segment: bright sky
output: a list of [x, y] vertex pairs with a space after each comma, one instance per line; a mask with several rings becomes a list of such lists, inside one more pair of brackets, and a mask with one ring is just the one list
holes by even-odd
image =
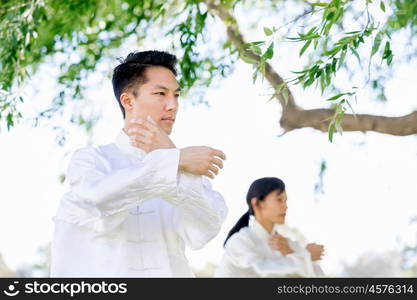
[[[417, 168], [417, 137], [397, 137], [372, 133], [346, 133], [342, 136], [337, 135], [333, 144], [329, 143], [325, 134], [309, 129], [295, 131], [281, 137], [276, 136], [281, 131], [278, 125], [279, 108], [276, 102], [267, 102], [265, 97], [261, 97], [263, 86], [251, 87], [248, 66], [239, 64], [235, 74], [223, 82], [219, 88], [208, 92], [206, 96], [213, 107], [182, 105], [172, 137], [178, 147], [193, 145], [208, 145], [222, 149], [229, 156], [222, 172], [213, 182], [214, 187], [224, 195], [230, 211], [220, 234], [202, 250], [188, 252], [191, 263], [197, 268], [203, 267], [208, 261], [218, 263], [222, 254], [222, 243], [228, 231], [246, 209], [245, 196], [250, 183], [257, 178], [265, 176], [278, 176], [287, 183], [289, 199], [288, 223], [295, 226], [311, 240], [325, 245], [328, 253], [322, 264], [326, 272], [337, 275], [341, 272], [342, 262], [351, 262], [366, 250], [381, 251], [398, 248], [397, 237], [410, 241], [415, 237], [415, 232], [410, 232], [408, 220], [417, 213], [417, 193], [415, 181]], [[0, 138], [0, 178], [1, 188], [0, 217], [0, 251], [9, 265], [14, 268], [23, 263], [33, 261], [36, 248], [50, 241], [53, 228], [51, 220], [61, 196], [68, 186], [59, 184], [58, 176], [66, 167], [69, 157], [66, 153], [84, 145], [85, 139], [81, 132], [72, 131], [67, 146], [62, 148], [56, 146], [52, 129], [18, 126], [9, 133], [3, 132]], [[103, 105], [103, 119], [97, 127], [94, 142], [100, 144], [112, 142], [123, 124], [112, 95], [110, 81], [94, 90], [102, 97], [100, 101]], [[314, 186], [318, 179], [320, 160], [327, 158], [328, 169], [324, 181], [325, 195], [314, 196]], [[403, 82], [399, 91], [404, 91], [404, 98], [417, 92]]]
[[[284, 180], [287, 186], [289, 206], [287, 222], [301, 231], [310, 241], [325, 244], [327, 254], [322, 263], [324, 271], [330, 275], [341, 275], [343, 263], [352, 263], [361, 254], [367, 251], [380, 252], [399, 249], [406, 243], [413, 244], [417, 233], [410, 228], [409, 219], [417, 214], [417, 136], [400, 137], [371, 133], [347, 133], [336, 135], [333, 144], [329, 143], [326, 134], [310, 129], [297, 130], [280, 137], [281, 130], [279, 126], [280, 107], [275, 101], [267, 102], [267, 85], [252, 85], [250, 66], [239, 62], [233, 75], [221, 81], [220, 87], [210, 89], [205, 96], [211, 107], [191, 106], [184, 98], [172, 136], [177, 146], [205, 145], [223, 149], [228, 158], [221, 173], [213, 182], [215, 189], [222, 193], [229, 207], [229, 214], [219, 235], [201, 251], [187, 251], [192, 266], [200, 268], [209, 262], [218, 263], [223, 252], [222, 244], [227, 233], [246, 209], [245, 197], [250, 183], [261, 176], [276, 176]], [[86, 144], [86, 137], [82, 130], [69, 128], [68, 143], [63, 148], [56, 146], [53, 129], [43, 127], [35, 128], [25, 125], [17, 125], [10, 133], [3, 131], [0, 136], [0, 252], [9, 266], [14, 269], [24, 263], [33, 262], [36, 258], [36, 249], [50, 241], [53, 228], [52, 220], [60, 198], [67, 189], [67, 185], [60, 184], [58, 177], [66, 169], [71, 153]], [[415, 66], [409, 65], [397, 70], [387, 86], [388, 104], [382, 104], [369, 100], [364, 94], [353, 107], [358, 112], [392, 115], [405, 114], [417, 108], [415, 79], [417, 75]], [[94, 132], [93, 144], [111, 143], [123, 126], [120, 112], [113, 95], [110, 79], [98, 77], [89, 94], [101, 108], [102, 118]], [[297, 102], [305, 107], [320, 107], [322, 103], [317, 92], [294, 89]], [[49, 100], [53, 92], [48, 88], [52, 73], [45, 72], [39, 75], [40, 91], [36, 98], [38, 102], [27, 103], [32, 107], [42, 103], [41, 98]], [[324, 179], [325, 195], [315, 195], [314, 190], [322, 159], [327, 159], [327, 168]], [[295, 70], [291, 67], [297, 57], [289, 56], [285, 61], [285, 70]], [[277, 57], [283, 64], [283, 53], [279, 53]], [[129, 52], [125, 48], [121, 56]]]

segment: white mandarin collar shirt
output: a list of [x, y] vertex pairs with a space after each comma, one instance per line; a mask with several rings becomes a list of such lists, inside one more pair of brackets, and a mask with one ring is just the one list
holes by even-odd
[[[215, 273], [215, 277], [314, 277], [323, 276], [324, 274], [317, 261], [313, 262], [310, 254], [301, 241], [302, 239], [297, 232], [285, 225], [275, 225], [274, 230], [287, 238], [289, 242], [289, 246], [294, 252], [284, 256], [278, 251], [272, 250], [268, 244], [268, 240], [271, 235], [256, 219], [251, 218], [249, 226], [243, 228], [238, 232], [232, 235], [227, 242], [225, 248], [225, 252]], [[298, 236], [298, 240], [293, 239]]]
[[227, 209], [223, 197], [211, 187], [209, 180], [205, 177], [178, 171], [179, 157], [179, 149], [158, 149], [147, 154], [143, 151], [130, 145], [128, 136], [122, 130], [114, 143], [102, 146], [81, 148], [74, 153], [69, 164], [66, 180], [70, 187], [69, 191], [62, 197], [54, 220], [55, 228], [53, 235], [51, 252], [51, 277], [192, 277], [193, 275], [185, 255], [185, 246], [195, 250], [203, 247], [217, 235], [227, 214]]

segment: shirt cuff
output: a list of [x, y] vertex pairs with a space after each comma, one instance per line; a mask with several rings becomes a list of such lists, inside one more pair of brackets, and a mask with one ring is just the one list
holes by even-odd
[[203, 176], [180, 171], [177, 176], [177, 192], [176, 196], [170, 199], [171, 204], [178, 206], [187, 199], [191, 198], [196, 199], [200, 199], [204, 194], [204, 185]]
[[147, 178], [153, 178], [153, 182], [157, 183], [159, 191], [158, 193], [165, 197], [174, 197], [176, 193], [177, 181], [178, 169], [179, 163], [180, 153], [179, 149], [175, 148], [169, 149], [158, 149], [151, 152], [146, 155], [143, 160], [144, 164], [152, 166], [148, 171]]

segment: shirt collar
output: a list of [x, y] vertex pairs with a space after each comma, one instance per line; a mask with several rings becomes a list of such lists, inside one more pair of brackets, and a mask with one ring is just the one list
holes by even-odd
[[[253, 217], [249, 226], [250, 226], [257, 236], [258, 236], [263, 239], [268, 239], [271, 234]], [[278, 233], [284, 236], [288, 236], [292, 234], [290, 230], [286, 224], [275, 224], [272, 231], [274, 234]]]
[[249, 226], [250, 226], [254, 233], [262, 239], [268, 239], [268, 238], [270, 235], [266, 229], [254, 218], [252, 218], [252, 221]]
[[115, 143], [118, 148], [123, 152], [138, 157], [142, 157], [146, 155], [146, 152], [136, 147], [134, 147], [130, 144], [129, 139], [129, 138], [123, 129], [122, 129], [116, 138]]

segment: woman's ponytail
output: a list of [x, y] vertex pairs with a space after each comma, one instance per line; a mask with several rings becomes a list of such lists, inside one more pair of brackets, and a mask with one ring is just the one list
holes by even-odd
[[280, 193], [285, 191], [285, 186], [284, 182], [280, 179], [275, 177], [265, 177], [256, 180], [252, 183], [249, 189], [246, 197], [246, 201], [249, 209], [237, 222], [228, 234], [226, 239], [224, 243], [224, 247], [230, 237], [237, 232], [242, 228], [248, 226], [249, 222], [250, 215], [254, 215], [254, 211], [251, 202], [254, 197], [259, 201], [263, 201], [266, 196], [273, 191], [277, 190]]
[[248, 211], [244, 214], [243, 214], [237, 222], [229, 232], [225, 241], [224, 242], [223, 246], [225, 246], [227, 241], [234, 233], [238, 232], [241, 228], [246, 227], [248, 226], [249, 222], [250, 212]]

